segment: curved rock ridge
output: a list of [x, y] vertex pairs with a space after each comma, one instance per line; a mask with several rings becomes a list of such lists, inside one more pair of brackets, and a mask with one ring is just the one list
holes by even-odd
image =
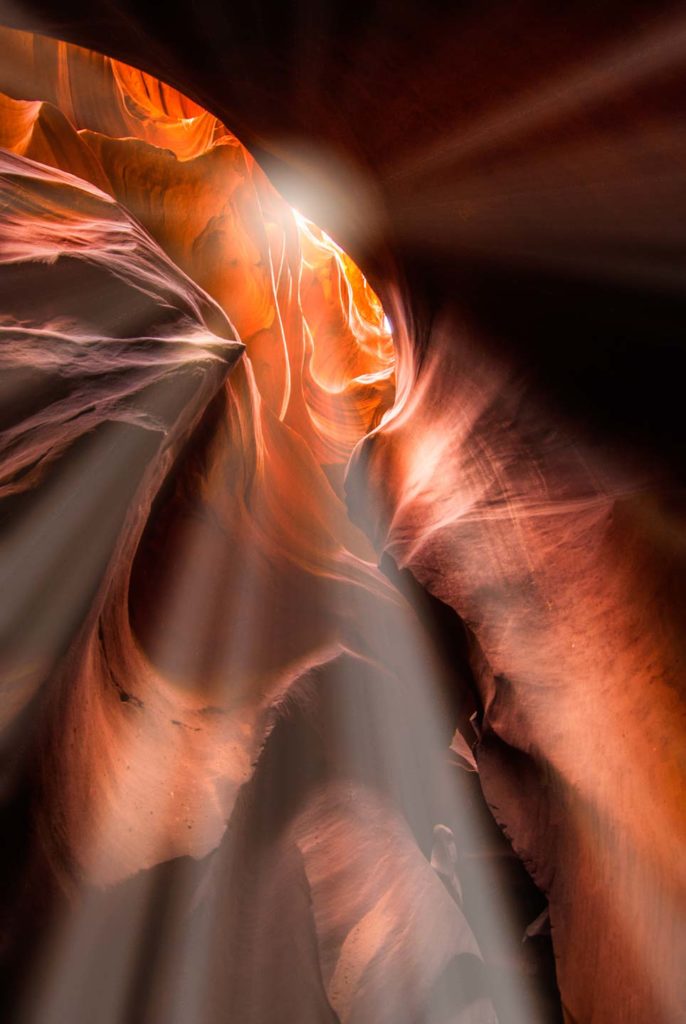
[[391, 333], [378, 300], [355, 265], [331, 239], [295, 212], [281, 199], [248, 152], [222, 124], [176, 90], [127, 65], [80, 48], [33, 34], [1, 29], [3, 64], [0, 87], [4, 93], [1, 143], [17, 152], [78, 174], [114, 195], [151, 233], [173, 260], [222, 305], [248, 348], [263, 399], [304, 436], [323, 464], [344, 465], [354, 445], [393, 403], [394, 352]]
[[[132, 977], [126, 972], [148, 896], [128, 896], [179, 870], [199, 879], [197, 890], [164, 885], [164, 894], [196, 928], [217, 930], [183, 1004], [194, 1019], [222, 1020], [227, 1000], [249, 1020], [279, 1020], [286, 1004], [304, 1020], [444, 1020], [492, 1024], [495, 1016], [477, 940], [455, 885], [449, 890], [430, 861], [433, 830], [454, 810], [447, 753], [455, 727], [436, 685], [445, 672], [414, 609], [378, 569], [369, 539], [350, 521], [342, 496], [342, 474], [355, 445], [391, 411], [395, 395], [395, 348], [381, 304], [360, 271], [333, 240], [283, 202], [245, 149], [219, 122], [175, 90], [126, 65], [62, 43], [4, 31], [0, 113], [0, 361], [1, 367], [0, 496], [5, 533], [0, 566], [9, 600], [2, 601], [2, 741], [28, 821], [18, 887], [8, 886], [2, 933], [10, 936], [5, 968], [19, 1020], [56, 1021], [95, 1011], [100, 1020], [125, 1020]], [[317, 738], [282, 812], [274, 796], [286, 765], [274, 760], [273, 732], [305, 707]], [[244, 883], [257, 904], [270, 897], [299, 929], [295, 954], [239, 892]], [[293, 956], [301, 974], [278, 970], [278, 993], [260, 993], [259, 964]], [[182, 973], [190, 955], [183, 937], [163, 930], [158, 938]], [[90, 992], [91, 955], [112, 957], [107, 985]], [[107, 916], [127, 919], [103, 952], [97, 936]], [[150, 1004], [151, 1019], [170, 1020], [169, 996]], [[231, 966], [210, 950], [235, 942]], [[36, 901], [51, 912], [39, 937]], [[153, 970], [137, 1014], [161, 978]], [[322, 713], [322, 688], [336, 694]], [[452, 742], [471, 761], [464, 739]]]
[[[450, 791], [478, 779], [499, 822], [551, 903], [531, 905], [521, 956], [551, 928], [564, 1019], [583, 1024], [672, 1024], [684, 1017], [683, 654], [684, 465], [683, 363], [686, 194], [683, 118], [686, 23], [678, 2], [555, 5], [535, 0], [486, 4], [351, 4], [346, 0], [283, 7], [267, 18], [264, 6], [199, 0], [190, 5], [106, 4], [97, 11], [81, 0], [26, 0], [3, 9], [2, 20], [94, 47], [176, 84], [230, 124], [292, 203], [345, 244], [372, 281], [392, 322], [396, 352], [396, 405], [369, 423], [348, 475], [348, 501], [389, 575], [428, 602], [450, 642], [452, 693], [464, 699], [450, 714], [465, 733], [470, 712], [478, 738], [476, 775], [464, 737], [451, 741], [459, 768]], [[134, 109], [179, 109], [136, 74], [127, 115], [115, 100], [116, 130], [95, 116], [114, 94], [112, 66], [49, 41], [5, 35], [0, 74], [22, 73], [14, 99], [58, 103], [75, 129], [159, 145], [126, 119]], [[251, 914], [252, 951], [261, 944], [273, 904], [303, 927], [285, 973], [249, 956], [226, 973], [230, 991], [244, 964], [258, 961], [278, 1003], [310, 957], [314, 918], [302, 860], [291, 850], [287, 870], [293, 903], [271, 900]], [[465, 847], [465, 815], [445, 816], [443, 806], [430, 820], [438, 828], [434, 864], [455, 895], [454, 844], [466, 910], [490, 847]], [[273, 353], [268, 402], [278, 419], [300, 398], [298, 385], [286, 385], [285, 356]], [[537, 1020], [529, 1005], [516, 1012], [510, 992], [497, 1006], [501, 1020]], [[426, 683], [427, 671], [394, 634], [390, 645]], [[507, 978], [513, 950], [498, 949], [489, 977]], [[292, 687], [276, 724], [297, 731]], [[313, 376], [330, 382], [325, 344], [312, 364]], [[109, 68], [107, 89], [91, 89], [93, 68]], [[307, 1020], [301, 1004], [285, 1001], [282, 1017]], [[277, 800], [254, 828], [271, 834]], [[431, 846], [417, 816], [412, 826], [428, 859]], [[139, 996], [157, 961], [142, 957]], [[257, 781], [278, 734], [275, 727], [258, 761]], [[345, 458], [327, 475], [338, 488]], [[375, 731], [378, 743], [396, 734], [388, 725]], [[140, 608], [131, 612], [142, 638], [145, 624]], [[303, 438], [308, 418], [294, 405]], [[151, 911], [150, 947], [160, 919]], [[310, 392], [304, 404], [322, 416]], [[486, 956], [488, 929], [477, 936]]]
[[[304, 664], [320, 659], [358, 627], [335, 624], [350, 617], [330, 607], [346, 605], [346, 590], [394, 603], [390, 588], [368, 563], [366, 542], [351, 526], [320, 467], [340, 464], [392, 396], [393, 348], [380, 305], [357, 269], [326, 236], [294, 214], [272, 189], [238, 141], [219, 128], [192, 152], [175, 144], [189, 117], [209, 118], [174, 90], [126, 66], [64, 44], [18, 35], [4, 71], [14, 93], [28, 80], [64, 109], [45, 101], [4, 99], [3, 143], [26, 159], [4, 157], [5, 217], [1, 244], [6, 273], [19, 284], [5, 318], [3, 360], [18, 375], [43, 376], [39, 396], [54, 388], [56, 400], [6, 430], [5, 494], [27, 491], [42, 480], [52, 462], [85, 437], [91, 447], [108, 422], [123, 422], [167, 437], [139, 502], [137, 522], [128, 522], [102, 618], [70, 667], [72, 702], [82, 708], [97, 694], [93, 679], [108, 680], [110, 698], [152, 705], [140, 680], [155, 670], [140, 661], [137, 639], [184, 690], [200, 686], [206, 701], [254, 708], [236, 711], [243, 738], [233, 743], [235, 770], [231, 791], [246, 778], [267, 726], [256, 722]], [[188, 450], [189, 427], [155, 411], [156, 365], [173, 356], [175, 371], [215, 350], [201, 333], [206, 321], [226, 336], [247, 341], [249, 361], [220, 393], [206, 390], [189, 423], [200, 436]], [[194, 585], [218, 604], [206, 641], [215, 649], [198, 659], [195, 651], [204, 605], [173, 627], [174, 652], [159, 649], [171, 613], [167, 594], [179, 587], [179, 608]], [[257, 651], [216, 630], [216, 615], [235, 621], [235, 633], [258, 627], [252, 620], [262, 601], [261, 614], [274, 623], [274, 642]], [[173, 462], [180, 464], [177, 482], [148, 523], [154, 497]], [[165, 744], [189, 741], [172, 707]], [[98, 102], [81, 107], [83, 76], [97, 86]], [[194, 834], [183, 821], [182, 848], [196, 849]], [[138, 138], [110, 138], [93, 128], [123, 131]], [[72, 803], [82, 815], [89, 801], [79, 792]], [[142, 865], [135, 859], [113, 870], [119, 875]], [[129, 576], [136, 551], [136, 586], [130, 595]], [[127, 792], [119, 798], [141, 820]], [[113, 705], [115, 720], [131, 709]], [[95, 728], [100, 757], [107, 747]], [[88, 765], [87, 743], [80, 743], [80, 755]], [[207, 294], [214, 293], [231, 323]], [[323, 353], [313, 373], [318, 341]], [[97, 710], [78, 714], [96, 721]], [[81, 684], [88, 700], [75, 698]], [[130, 612], [140, 635], [131, 633]], [[144, 742], [140, 756], [152, 760]], [[213, 737], [215, 748], [231, 745]]]
[[[72, 544], [89, 519], [79, 509], [79, 501], [60, 482], [61, 459], [66, 460], [65, 485], [78, 466], [100, 474], [108, 492], [123, 484], [123, 495], [115, 495], [100, 524], [91, 498], [90, 515], [95, 517], [91, 553], [85, 554], [82, 577], [64, 604], [57, 595], [42, 624], [32, 615], [35, 634], [27, 645], [28, 663], [9, 662], [11, 679], [39, 679], [58, 657], [72, 616], [103, 570], [125, 518], [127, 502], [151, 486], [147, 476], [159, 478], [162, 470], [244, 349], [219, 307], [174, 265], [118, 203], [82, 179], [10, 153], [0, 151], [0, 187], [2, 194], [0, 249], [3, 307], [0, 322], [4, 398], [0, 439], [0, 486], [8, 529], [4, 568], [16, 574], [6, 630], [17, 629], [30, 604], [41, 557], [46, 558], [49, 544]], [[106, 452], [110, 457], [121, 435], [123, 454], [108, 483]], [[55, 502], [55, 537], [47, 535], [51, 502]], [[141, 439], [135, 461], [129, 464], [123, 452], [133, 455], [135, 437]]]
[[448, 316], [432, 325], [425, 358], [390, 417], [355, 452], [346, 483], [352, 516], [393, 560], [460, 616], [470, 632], [471, 659], [481, 707], [475, 757], [488, 804], [548, 900], [560, 988], [570, 1021], [614, 1021], [619, 1006], [624, 1020], [678, 1020], [684, 996], [679, 960], [686, 943], [684, 777], [683, 631], [681, 627], [683, 549], [679, 506], [654, 477], [578, 439], [568, 428], [552, 422], [547, 408], [533, 397], [525, 379], [485, 353], [471, 322]]

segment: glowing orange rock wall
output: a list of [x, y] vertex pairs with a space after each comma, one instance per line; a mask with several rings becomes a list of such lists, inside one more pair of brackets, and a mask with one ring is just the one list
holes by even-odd
[[[5, 175], [10, 197], [18, 180], [34, 199], [17, 230], [36, 246], [8, 251], [47, 306], [20, 317], [39, 364], [64, 377], [76, 360], [86, 374], [94, 334], [143, 341], [140, 323], [157, 325], [151, 345], [179, 375], [171, 417], [128, 402], [138, 383], [104, 394], [77, 388], [79, 417], [62, 422], [59, 401], [43, 424], [17, 416], [6, 438], [7, 488], [29, 490], [52, 455], [115, 418], [155, 435], [155, 445], [138, 452], [136, 500], [117, 508], [90, 575], [94, 592], [116, 542], [92, 615], [85, 590], [54, 635], [13, 653], [9, 667], [15, 711], [71, 642], [48, 701], [39, 821], [52, 864], [71, 880], [85, 871], [108, 882], [177, 854], [201, 855], [215, 847], [278, 712], [296, 681], [352, 653], [355, 674], [367, 664], [402, 679], [405, 653], [380, 639], [408, 628], [403, 602], [373, 565], [384, 550], [467, 623], [479, 701], [477, 759], [485, 796], [521, 858], [548, 896], [563, 1004], [569, 1021], [632, 1021], [680, 1019], [683, 924], [683, 739], [680, 515], [634, 466], [622, 468], [551, 416], [504, 361], [489, 356], [477, 329], [454, 314], [417, 326], [390, 281], [384, 297], [394, 324], [398, 366], [380, 304], [354, 265], [325, 235], [281, 201], [250, 156], [213, 116], [143, 73], [74, 47], [9, 32], [3, 35], [1, 144], [18, 155]], [[358, 793], [359, 819], [349, 823], [334, 785], [303, 810], [286, 842], [298, 848], [313, 901], [320, 967], [329, 1005], [345, 1020], [376, 1013], [384, 991], [376, 954], [406, 969], [409, 954], [393, 944], [412, 908], [400, 879], [380, 871], [365, 889], [340, 831], [363, 847], [373, 817], [403, 850], [402, 866], [425, 892], [431, 920], [416, 924], [425, 966], [407, 1003], [416, 1013], [448, 954], [476, 949], [454, 906], [374, 798]], [[108, 282], [65, 312], [53, 298], [68, 291], [59, 277], [63, 242], [45, 226], [72, 222], [80, 259], [90, 266], [115, 220], [122, 237], [104, 261]], [[65, 170], [106, 193], [54, 180], [30, 160]], [[346, 495], [361, 532], [347, 522], [340, 477], [352, 453]], [[271, 623], [264, 644], [245, 642], [254, 618]], [[238, 336], [248, 353], [222, 384]], [[133, 301], [134, 323], [122, 326], [119, 312]], [[6, 349], [13, 372], [27, 348]], [[463, 240], [475, 229], [465, 200]], [[186, 393], [177, 361], [193, 368]], [[59, 203], [40, 206], [58, 182]], [[142, 264], [154, 284], [133, 281]], [[64, 755], [64, 734], [80, 737]], [[473, 1019], [491, 1019], [483, 1003]]]
[[[198, 302], [212, 327], [246, 343], [248, 356], [206, 414], [211, 432], [203, 451], [185, 464], [168, 509], [153, 517], [138, 557], [135, 585], [129, 596], [129, 575], [153, 496], [188, 434], [179, 411], [178, 440], [149, 467], [105, 585], [101, 589], [102, 612], [63, 671], [70, 696], [59, 717], [59, 735], [72, 727], [83, 737], [67, 765], [58, 738], [52, 770], [63, 779], [65, 829], [58, 839], [69, 847], [82, 832], [108, 833], [101, 820], [118, 822], [106, 875], [122, 875], [172, 852], [204, 852], [216, 843], [238, 785], [244, 780], [266, 734], [266, 709], [306, 665], [329, 657], [341, 642], [355, 646], [345, 610], [351, 591], [364, 601], [394, 601], [388, 586], [370, 564], [367, 543], [349, 523], [324, 471], [345, 463], [354, 445], [393, 401], [393, 348], [380, 305], [357, 269], [327, 237], [288, 209], [235, 138], [179, 94], [130, 68], [67, 45], [7, 32], [6, 87], [16, 92], [26, 80], [62, 107], [4, 97], [3, 142], [19, 154], [77, 175], [80, 181], [48, 172], [17, 157], [5, 172], [9, 216], [3, 233], [6, 267], [46, 258], [48, 267], [34, 263], [35, 290], [18, 315], [27, 330], [3, 355], [13, 371], [18, 361], [45, 378], [89, 373], [87, 360], [94, 351], [93, 387], [70, 393], [38, 415], [40, 431], [25, 419], [6, 435], [5, 471], [9, 493], [34, 486], [50, 460], [115, 417], [155, 429], [154, 412], [116, 409], [141, 382], [128, 382], [123, 350], [136, 359], [149, 343], [138, 331], [171, 315], [148, 306], [152, 286], [165, 292], [169, 275], [185, 293], [172, 304]], [[59, 276], [83, 265], [102, 269], [92, 309], [82, 293], [90, 285], [74, 276], [74, 300], [59, 293], [51, 316], [50, 289], [69, 287]], [[193, 323], [180, 305], [178, 337], [168, 325], [157, 348], [185, 354], [204, 322]], [[197, 729], [194, 721], [208, 706], [235, 706], [230, 726]], [[160, 719], [130, 750], [125, 735], [132, 712], [145, 705], [145, 719]], [[99, 797], [85, 781], [97, 761], [117, 780]], [[270, 624], [267, 642], [246, 646], [241, 633], [256, 629], [255, 614]], [[199, 801], [194, 793], [209, 772], [220, 779], [218, 794]], [[215, 824], [190, 819], [183, 807], [214, 806]], [[78, 96], [85, 77], [98, 102], [81, 112]], [[40, 202], [40, 184], [63, 190], [52, 206]], [[109, 324], [120, 344], [85, 336]], [[170, 811], [159, 820], [160, 786], [168, 787]], [[184, 748], [178, 768], [170, 772], [170, 751]], [[120, 206], [82, 182], [82, 176], [114, 196]], [[149, 663], [130, 629], [130, 613], [138, 629]], [[25, 210], [13, 200], [15, 187], [29, 197]], [[151, 833], [136, 849], [141, 820]], [[138, 138], [110, 138], [95, 127]], [[79, 825], [91, 803], [94, 822]], [[125, 279], [134, 298], [117, 293]], [[250, 606], [245, 605], [246, 580], [250, 580]], [[16, 321], [4, 330], [16, 338]], [[174, 650], [163, 647], [168, 631]]]
[[[333, 673], [343, 690], [364, 681], [413, 718], [417, 751], [427, 712], [414, 704], [420, 680], [412, 665], [413, 639], [423, 634], [412, 610], [377, 568], [370, 542], [349, 520], [342, 498], [342, 475], [352, 450], [394, 403], [395, 352], [381, 304], [354, 263], [327, 236], [283, 202], [242, 146], [219, 123], [168, 87], [126, 66], [64, 44], [3, 32], [0, 269], [3, 286], [1, 358], [8, 396], [0, 445], [0, 478], [10, 534], [7, 556], [18, 573], [4, 671], [3, 723], [9, 735], [30, 714], [33, 726], [30, 874], [34, 864], [70, 897], [65, 919], [43, 938], [53, 965], [26, 1014], [39, 1021], [77, 1011], [63, 1006], [71, 944], [77, 945], [95, 887], [115, 885], [171, 859], [204, 858], [219, 846], [253, 773], [290, 693], [316, 672]], [[420, 1011], [445, 967], [463, 952], [480, 964], [480, 952], [465, 916], [411, 836], [392, 795], [394, 763], [382, 771], [381, 793], [327, 776], [283, 844], [276, 829], [261, 891], [287, 901], [279, 886], [294, 856], [311, 895], [302, 928], [316, 936], [310, 983], [318, 1021], [327, 1006], [343, 1021], [373, 1012], [378, 1021]], [[197, 973], [200, 1003], [217, 1000], [228, 975], [209, 954]], [[232, 1002], [264, 1022], [258, 996], [237, 971]], [[464, 1022], [494, 1020], [486, 992], [465, 1008]], [[231, 889], [225, 909], [237, 940], [252, 924], [230, 918], [239, 896]], [[265, 934], [251, 966], [274, 955], [275, 935]], [[427, 746], [429, 772], [438, 770], [442, 749]], [[414, 978], [401, 991], [393, 986], [410, 962]], [[221, 876], [211, 882], [210, 906], [223, 892]], [[122, 975], [111, 999], [121, 999], [130, 980]], [[341, 723], [354, 746], [358, 725]]]

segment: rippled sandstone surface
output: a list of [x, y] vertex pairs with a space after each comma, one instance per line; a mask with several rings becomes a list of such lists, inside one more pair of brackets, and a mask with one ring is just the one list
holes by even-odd
[[[320, 1020], [493, 1020], [493, 997], [500, 1019], [539, 1020], [517, 970], [498, 962], [515, 991], [477, 980], [488, 938], [472, 916], [450, 850], [471, 843], [463, 817], [448, 821], [456, 770], [443, 762], [452, 743], [458, 773], [475, 767], [493, 814], [549, 902], [558, 980], [567, 1019], [606, 1021], [678, 1020], [683, 940], [683, 739], [680, 516], [642, 466], [616, 459], [551, 410], [510, 361], [482, 344], [482, 326], [454, 309], [414, 322], [394, 281], [384, 297], [394, 336], [378, 299], [348, 256], [279, 196], [248, 152], [213, 115], [149, 75], [90, 51], [7, 30], [2, 38], [3, 445], [1, 466], [7, 540], [2, 557], [14, 584], [6, 627], [4, 722], [25, 763], [32, 828], [26, 872], [76, 895], [77, 914], [59, 916], [45, 944], [52, 966], [24, 1009], [30, 1020], [59, 1020], [74, 1012], [97, 932], [120, 898], [106, 990], [98, 992], [106, 1019], [170, 1020], [177, 1011], [214, 1021], [232, 1004], [242, 1020]], [[464, 629], [467, 661], [440, 667], [417, 611], [375, 566], [383, 554], [455, 613], [450, 629]], [[167, 937], [149, 967], [157, 982], [136, 981], [130, 942], [155, 889], [166, 893]], [[29, 885], [7, 917], [20, 946], [33, 895]], [[279, 738], [290, 717], [301, 748]], [[283, 947], [273, 911], [296, 942]], [[271, 997], [246, 978], [273, 978]], [[506, 215], [499, 228], [516, 234], [522, 223]], [[274, 787], [288, 763], [298, 778]]]

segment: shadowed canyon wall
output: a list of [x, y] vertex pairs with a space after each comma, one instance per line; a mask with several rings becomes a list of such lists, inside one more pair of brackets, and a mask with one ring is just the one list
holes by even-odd
[[[547, 989], [530, 938], [515, 956], [518, 915], [546, 905], [516, 872], [520, 860], [547, 901], [563, 1017], [571, 1022], [677, 1022], [684, 1012], [683, 430], [680, 363], [684, 317], [684, 141], [680, 119], [686, 28], [679, 8], [634, 4], [564, 11], [531, 2], [460, 7], [298, 5], [279, 12], [204, 4], [188, 10], [27, 6], [3, 11], [3, 21], [94, 48], [99, 54], [10, 29], [2, 32], [1, 97], [4, 571], [11, 584], [3, 665], [8, 822], [20, 835], [3, 928], [14, 1000], [28, 1020], [56, 1021], [98, 1004], [103, 1020], [224, 1020], [342, 1020], [556, 1020], [555, 993]], [[507, 842], [479, 823], [481, 793]], [[485, 849], [512, 865], [507, 879], [486, 867]], [[53, 922], [37, 957], [35, 917]], [[502, 920], [500, 939], [484, 922]]]

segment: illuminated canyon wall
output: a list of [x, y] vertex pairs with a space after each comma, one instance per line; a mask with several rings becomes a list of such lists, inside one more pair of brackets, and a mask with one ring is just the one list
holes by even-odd
[[[529, 282], [543, 220], [526, 200], [523, 182], [554, 181], [546, 212], [568, 231], [575, 218], [609, 254], [646, 220], [664, 233], [681, 182], [663, 172], [651, 206], [618, 161], [589, 194], [604, 212], [611, 183], [628, 189], [630, 214], [609, 241], [579, 213], [579, 189], [604, 148], [581, 129], [529, 160], [513, 145], [507, 171], [468, 167], [452, 207], [445, 199], [449, 146], [421, 160], [397, 159], [383, 193], [348, 135], [314, 170], [307, 146], [282, 141], [278, 89], [248, 81], [231, 128], [257, 110], [249, 152], [214, 113], [201, 70], [134, 48], [136, 63], [185, 85], [205, 106], [131, 65], [37, 33], [0, 32], [0, 242], [2, 399], [3, 747], [6, 833], [12, 837], [3, 872], [3, 980], [16, 1020], [397, 1022], [678, 1021], [683, 1008], [684, 852], [681, 506], [668, 444], [659, 463], [622, 435], [621, 399], [579, 410], [557, 376], [553, 351], [584, 318], [550, 331], [565, 300], [553, 281], [538, 292]], [[524, 248], [527, 271], [514, 286], [500, 267], [476, 274], [464, 264], [497, 237], [505, 264]], [[579, 239], [562, 232], [544, 251], [548, 264], [578, 262]], [[352, 259], [304, 214], [322, 207], [326, 225], [368, 266], [381, 300]], [[642, 282], [646, 267], [621, 255], [601, 272]], [[540, 363], [532, 372], [502, 339], [510, 330]], [[666, 117], [652, 128], [653, 152], [671, 152]], [[474, 130], [462, 139], [464, 162], [486, 145]], [[575, 384], [587, 397], [601, 387], [578, 372]], [[632, 330], [657, 322], [644, 302]], [[606, 329], [613, 299], [594, 307]], [[98, 50], [122, 53], [117, 33]], [[532, 116], [555, 120], [541, 99]], [[662, 33], [651, 52], [671, 54]], [[457, 208], [460, 238], [446, 231]]]

